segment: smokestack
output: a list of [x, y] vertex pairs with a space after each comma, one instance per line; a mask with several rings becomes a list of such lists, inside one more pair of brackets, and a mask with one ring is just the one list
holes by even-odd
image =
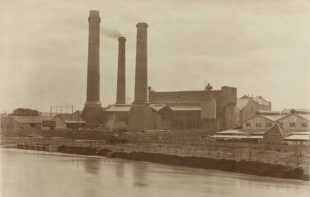
[[99, 57], [100, 43], [100, 25], [101, 19], [99, 15], [99, 11], [95, 10], [91, 10], [89, 14], [88, 20], [89, 24], [89, 30], [88, 49], [87, 82], [87, 93], [86, 104], [84, 105], [91, 106], [101, 106], [100, 101], [100, 76], [99, 61], [100, 55]]
[[135, 84], [135, 92], [134, 103], [143, 103], [147, 102], [147, 31], [148, 25], [145, 23], [139, 23], [136, 25], [137, 29], [137, 35], [136, 56], [136, 63]]
[[126, 97], [125, 84], [125, 46], [126, 38], [124, 37], [119, 37], [118, 42], [119, 40], [118, 55], [118, 62], [117, 81], [117, 87], [116, 100], [116, 104], [124, 104], [126, 103], [125, 98]]
[[100, 100], [100, 70], [99, 66], [100, 34], [100, 25], [101, 19], [99, 15], [99, 11], [91, 10], [88, 17], [89, 27], [88, 51], [87, 77], [87, 89], [86, 102], [82, 114], [83, 119], [85, 120], [88, 126], [92, 126], [96, 127], [104, 122], [104, 112], [101, 107]]
[[154, 129], [154, 124], [152, 110], [149, 103], [147, 101], [147, 31], [148, 25], [145, 23], [138, 23], [136, 27], [137, 27], [137, 35], [136, 58], [136, 62], [135, 85], [135, 97], [133, 102], [129, 113], [128, 126], [129, 129], [135, 131]]

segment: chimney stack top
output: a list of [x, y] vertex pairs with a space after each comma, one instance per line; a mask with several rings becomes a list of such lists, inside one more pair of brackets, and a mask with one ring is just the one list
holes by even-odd
[[121, 36], [121, 37], [118, 38], [119, 41], [121, 42], [121, 41], [125, 42], [126, 40], [126, 38]]
[[139, 23], [137, 23], [136, 27], [139, 28], [147, 28], [148, 27], [147, 23], [141, 22]]
[[89, 12], [89, 16], [98, 17], [99, 17], [99, 11], [97, 10], [90, 10]]

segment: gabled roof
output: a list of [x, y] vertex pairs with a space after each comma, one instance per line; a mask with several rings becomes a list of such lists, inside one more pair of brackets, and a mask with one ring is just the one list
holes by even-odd
[[270, 128], [267, 130], [266, 130], [264, 134], [266, 134], [270, 132], [276, 132], [280, 133], [283, 138], [284, 136], [283, 132], [280, 126], [278, 125], [280, 124], [276, 124]]
[[279, 119], [280, 120], [281, 120], [290, 116], [294, 115], [299, 117], [307, 121], [310, 121], [310, 115], [308, 114], [301, 114], [291, 113], [289, 114], [288, 114]]
[[246, 122], [254, 118], [260, 117], [274, 122], [286, 116], [284, 115], [264, 115], [258, 114], [254, 116], [245, 121]]

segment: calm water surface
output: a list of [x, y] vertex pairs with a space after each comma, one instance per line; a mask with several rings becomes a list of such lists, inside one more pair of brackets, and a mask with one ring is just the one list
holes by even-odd
[[221, 196], [238, 197], [245, 196], [255, 197], [278, 196], [285, 197], [310, 196], [310, 187], [309, 182], [281, 179], [261, 177], [234, 173], [165, 165], [143, 162], [139, 162], [116, 159], [97, 157], [88, 157], [62, 154], [10, 149], [0, 149], [1, 161], [1, 174], [0, 191], [1, 197], [97, 197], [126, 197], [130, 196], [137, 197], [163, 197], [167, 196], [172, 197], [193, 197], [208, 196], [217, 197]]

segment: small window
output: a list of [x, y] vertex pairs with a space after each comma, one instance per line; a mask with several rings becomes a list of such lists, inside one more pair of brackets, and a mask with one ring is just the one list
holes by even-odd
[[289, 127], [295, 127], [295, 123], [289, 123]]
[[309, 127], [308, 126], [308, 123], [302, 123], [302, 127], [305, 128]]
[[251, 127], [251, 123], [247, 122], [246, 125], [246, 127]]
[[272, 125], [272, 123], [266, 123], [266, 127], [271, 127]]
[[256, 127], [262, 127], [262, 124], [260, 123], [256, 123]]

